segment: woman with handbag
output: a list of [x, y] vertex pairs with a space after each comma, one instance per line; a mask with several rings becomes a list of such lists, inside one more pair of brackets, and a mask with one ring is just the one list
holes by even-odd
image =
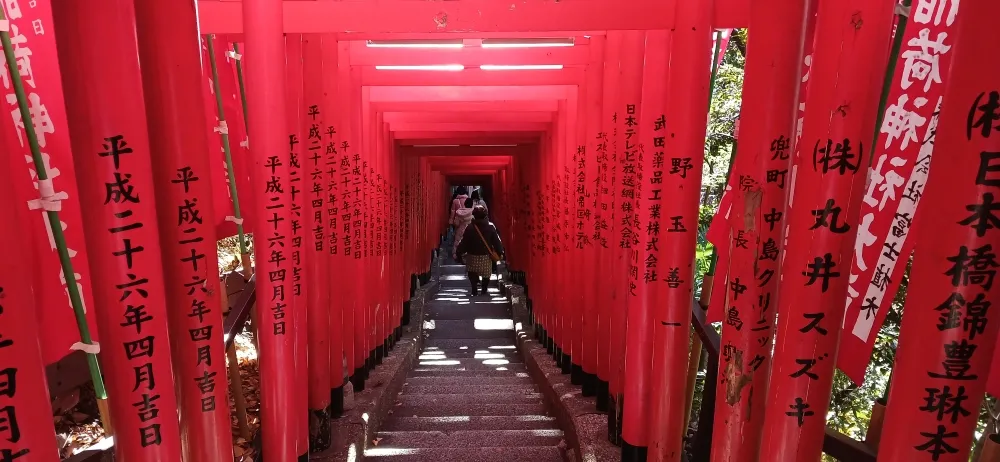
[[486, 208], [477, 206], [473, 210], [473, 221], [466, 229], [456, 253], [463, 258], [466, 266], [471, 287], [471, 295], [476, 297], [479, 288], [483, 295], [487, 294], [492, 271], [493, 263], [501, 260], [504, 253], [502, 243], [495, 227], [487, 218]]

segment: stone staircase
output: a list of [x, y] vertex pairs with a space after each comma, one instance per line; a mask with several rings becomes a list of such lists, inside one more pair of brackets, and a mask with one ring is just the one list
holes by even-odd
[[365, 458], [380, 461], [416, 461], [433, 462], [466, 461], [495, 462], [535, 462], [564, 461], [564, 437], [516, 350], [509, 302], [492, 286], [489, 295], [471, 298], [463, 266], [445, 264], [441, 269], [438, 291], [425, 308], [424, 333], [424, 348], [414, 369], [410, 371], [395, 406], [372, 443], [365, 451]]

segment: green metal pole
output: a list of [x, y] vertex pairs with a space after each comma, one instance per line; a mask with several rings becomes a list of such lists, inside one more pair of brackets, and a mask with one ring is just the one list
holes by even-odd
[[[242, 218], [232, 158], [230, 139], [227, 131], [223, 130], [221, 135], [228, 175], [230, 179], [229, 184], [229, 188], [232, 200], [234, 212], [234, 216], [237, 220], [237, 228], [241, 255], [245, 255], [249, 253], [242, 223]], [[220, 125], [225, 125], [226, 121], [225, 112], [222, 99], [217, 66], [215, 58], [214, 43], [214, 35], [210, 34], [206, 38], [207, 45], [211, 66], [213, 82], [213, 86]], [[237, 69], [239, 69], [239, 61], [237, 60]], [[242, 94], [242, 79], [241, 81], [241, 96]]]
[[[94, 345], [89, 329], [80, 293], [60, 221], [58, 211], [47, 210], [46, 212], [49, 222], [49, 226], [55, 241], [71, 302], [75, 315], [82, 343], [88, 345]], [[22, 117], [39, 183], [49, 179], [42, 157], [22, 81], [16, 73], [18, 68], [9, 33], [5, 31], [0, 33], [6, 63], [10, 71], [20, 113]], [[87, 360], [97, 399], [106, 400], [107, 396], [97, 356], [91, 353], [86, 353]], [[0, 7], [0, 20], [7, 20], [4, 10]], [[107, 418], [102, 414], [102, 418]]]
[[[884, 114], [890, 92], [892, 88], [894, 75], [904, 35], [908, 21], [907, 15], [903, 14], [897, 14], [898, 20], [896, 29], [891, 49], [887, 68], [880, 97], [879, 106], [871, 150], [872, 154], [869, 159], [870, 164], [872, 162], [884, 118]], [[911, 4], [911, 0], [902, 0], [902, 6], [908, 8]]]
[[[236, 67], [239, 86], [242, 106], [244, 111], [244, 121], [247, 128], [249, 131], [249, 127], [246, 95], [241, 60], [237, 58], [236, 63]], [[239, 55], [239, 47], [237, 43], [233, 43], [234, 52]]]
[[[235, 407], [235, 412], [240, 436], [249, 440], [251, 436], [247, 415], [247, 401], [243, 392], [235, 342], [227, 351], [227, 359], [229, 363], [227, 370], [230, 380], [230, 385]], [[230, 140], [227, 129], [220, 131], [229, 179], [229, 189], [233, 205], [234, 216], [237, 220], [237, 229], [242, 262], [244, 267], [244, 277], [248, 277], [249, 259], [249, 252], [244, 230], [232, 158]], [[226, 120], [221, 91], [221, 87], [214, 49], [214, 34], [208, 34], [206, 39], [212, 74], [213, 87], [220, 126], [226, 126]], [[229, 300], [225, 290], [222, 290], [223, 308], [228, 309]]]

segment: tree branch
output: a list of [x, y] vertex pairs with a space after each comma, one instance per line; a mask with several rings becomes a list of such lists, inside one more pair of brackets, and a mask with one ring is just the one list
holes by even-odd
[[731, 42], [736, 48], [740, 55], [745, 58], [746, 54], [746, 44], [743, 39], [741, 34], [734, 30], [731, 37]]

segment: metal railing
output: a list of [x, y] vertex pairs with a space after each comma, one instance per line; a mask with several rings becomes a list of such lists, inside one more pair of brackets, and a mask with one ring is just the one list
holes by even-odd
[[[705, 311], [695, 299], [692, 304], [691, 324], [696, 334], [700, 337], [708, 358], [705, 383], [702, 395], [702, 404], [699, 412], [698, 429], [692, 447], [691, 462], [710, 461], [711, 446], [714, 417], [716, 389], [718, 382], [719, 355], [721, 340], [719, 335], [710, 324], [705, 322]], [[828, 427], [824, 435], [823, 452], [839, 460], [854, 462], [876, 462], [877, 453], [867, 445]]]

